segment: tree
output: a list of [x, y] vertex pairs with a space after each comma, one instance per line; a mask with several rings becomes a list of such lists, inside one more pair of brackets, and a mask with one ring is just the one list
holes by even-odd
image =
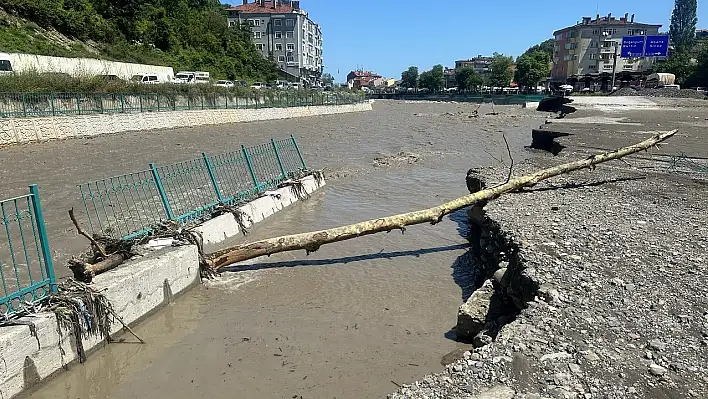
[[551, 69], [550, 64], [551, 59], [547, 53], [540, 50], [525, 54], [517, 58], [516, 73], [516, 81], [522, 86], [535, 89], [539, 81], [545, 78], [549, 75]]
[[658, 68], [659, 72], [667, 72], [676, 75], [677, 83], [681, 84], [691, 77], [696, 71], [696, 67], [691, 60], [690, 55], [686, 52], [679, 52], [673, 54], [667, 61], [661, 64]]
[[326, 86], [333, 84], [334, 80], [334, 77], [329, 73], [324, 73], [321, 77], [321, 79], [322, 83]]
[[553, 57], [555, 46], [555, 42], [553, 38], [551, 38], [539, 44], [533, 46], [526, 50], [522, 55], [527, 55], [539, 51], [543, 52], [548, 54], [549, 59], [552, 59]]
[[401, 78], [402, 76], [402, 81], [401, 86], [408, 88], [418, 88], [419, 70], [417, 66], [412, 66], [402, 73]]
[[670, 36], [675, 46], [677, 52], [682, 52], [689, 51], [695, 39], [695, 34], [697, 22], [697, 0], [676, 0], [671, 19], [670, 32]]
[[470, 91], [475, 89], [483, 84], [483, 78], [471, 67], [463, 67], [456, 70], [455, 77], [458, 89], [461, 91]]
[[514, 74], [512, 69], [514, 64], [512, 57], [497, 53], [494, 53], [490, 66], [489, 81], [490, 86], [495, 87], [506, 87], [510, 84]]
[[433, 92], [438, 92], [442, 90], [445, 86], [444, 70], [443, 66], [438, 64], [434, 66], [431, 70], [423, 72], [420, 76], [419, 81], [420, 87], [428, 89]]

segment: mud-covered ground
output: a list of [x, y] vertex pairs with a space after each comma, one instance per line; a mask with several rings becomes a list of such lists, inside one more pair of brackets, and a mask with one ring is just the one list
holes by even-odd
[[[602, 149], [609, 149], [642, 140], [653, 130], [679, 128], [679, 135], [651, 151], [590, 170], [553, 179], [523, 193], [505, 196], [487, 205], [488, 215], [509, 232], [520, 246], [525, 265], [549, 295], [533, 300], [515, 321], [505, 326], [493, 344], [460, 355], [461, 360], [448, 366], [444, 373], [428, 376], [396, 393], [391, 398], [703, 398], [708, 396], [708, 273], [705, 267], [708, 250], [708, 205], [707, 114], [704, 102], [666, 100], [655, 107], [580, 107], [577, 113], [560, 122], [554, 121], [543, 128], [572, 134], [559, 139], [566, 147], [557, 158], [537, 154], [523, 162], [518, 173], [585, 157]], [[701, 159], [673, 157], [682, 152]]]

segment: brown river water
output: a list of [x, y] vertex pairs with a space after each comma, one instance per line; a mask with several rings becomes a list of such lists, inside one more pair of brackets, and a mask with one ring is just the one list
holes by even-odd
[[[469, 346], [456, 342], [450, 330], [455, 325], [457, 307], [469, 292], [470, 262], [466, 250], [464, 212], [457, 212], [435, 226], [425, 225], [409, 227], [404, 235], [396, 231], [328, 245], [308, 256], [302, 251], [280, 254], [254, 262], [246, 270], [225, 274], [176, 298], [172, 304], [136, 326], [134, 331], [148, 342], [142, 346], [125, 334], [125, 342], [110, 344], [92, 354], [84, 365], [76, 365], [41, 386], [29, 396], [39, 398], [195, 398], [355, 398], [384, 397], [401, 385], [442, 369], [441, 360], [448, 353]], [[504, 131], [517, 161], [524, 157], [523, 145], [530, 143], [530, 129], [542, 122], [544, 116], [514, 107], [497, 107], [503, 114], [471, 120], [467, 115], [477, 105], [377, 103], [373, 112], [344, 116], [336, 132], [366, 125], [368, 137], [356, 132], [357, 145], [324, 130], [316, 133], [328, 155], [318, 162], [313, 139], [309, 140], [308, 160], [329, 172], [328, 184], [306, 201], [300, 202], [255, 226], [246, 239], [250, 240], [331, 227], [424, 208], [467, 194], [463, 176], [470, 167], [501, 166], [491, 159], [507, 153], [500, 134]], [[372, 154], [405, 150], [420, 155], [419, 159], [374, 168]], [[311, 124], [306, 118], [289, 121], [293, 124]], [[328, 125], [336, 126], [338, 117], [328, 117]], [[376, 121], [389, 123], [376, 131]], [[416, 134], [416, 145], [410, 144], [411, 134]]]

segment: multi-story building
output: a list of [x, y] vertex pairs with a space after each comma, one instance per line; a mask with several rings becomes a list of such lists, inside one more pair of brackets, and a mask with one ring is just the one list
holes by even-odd
[[455, 69], [466, 67], [470, 67], [474, 69], [478, 74], [484, 74], [489, 72], [493, 57], [486, 57], [481, 55], [477, 55], [479, 56], [466, 60], [459, 60], [455, 61]]
[[574, 85], [576, 89], [589, 88], [593, 90], [605, 90], [611, 82], [613, 74], [623, 81], [637, 80], [645, 73], [650, 70], [656, 60], [652, 58], [620, 58], [622, 40], [623, 36], [637, 36], [658, 35], [661, 25], [635, 22], [634, 15], [625, 14], [624, 17], [616, 18], [610, 14], [602, 17], [598, 14], [595, 19], [586, 16], [577, 24], [554, 32], [555, 44], [551, 83], [556, 86], [566, 84]]
[[696, 38], [700, 40], [704, 39], [708, 39], [708, 29], [697, 29], [696, 32]]
[[299, 81], [307, 85], [315, 86], [320, 84], [320, 78], [323, 70], [322, 37], [321, 27], [309, 18], [308, 13], [301, 9], [299, 1], [281, 0], [256, 0], [250, 4], [247, 0], [243, 0], [243, 5], [228, 8], [228, 20], [229, 26], [236, 24], [248, 24], [252, 30], [254, 43], [264, 57], [272, 57], [286, 78]]

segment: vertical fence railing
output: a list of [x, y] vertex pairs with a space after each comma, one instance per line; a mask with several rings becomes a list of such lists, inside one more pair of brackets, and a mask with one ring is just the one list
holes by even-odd
[[264, 108], [269, 107], [293, 107], [313, 105], [336, 105], [356, 103], [365, 100], [361, 94], [332, 92], [328, 94], [303, 90], [288, 90], [286, 91], [269, 91], [248, 93], [236, 96], [212, 94], [196, 95], [172, 95], [156, 93], [91, 93], [87, 94], [77, 93], [0, 93], [0, 118], [18, 118], [81, 115], [112, 113], [160, 112], [182, 110]]
[[169, 220], [184, 223], [199, 220], [213, 212], [214, 208], [222, 204], [229, 205], [239, 204], [250, 198], [275, 187], [306, 169], [305, 161], [295, 137], [291, 137], [249, 147], [242, 146], [236, 150], [210, 156], [203, 152], [199, 158], [167, 165], [159, 166], [151, 163], [148, 170], [85, 183], [78, 186], [91, 233], [115, 237], [132, 238], [146, 234], [160, 221]]
[[17, 314], [27, 311], [34, 311], [36, 304], [56, 289], [56, 283], [38, 190], [36, 185], [31, 185], [29, 194], [0, 201], [0, 323]]

